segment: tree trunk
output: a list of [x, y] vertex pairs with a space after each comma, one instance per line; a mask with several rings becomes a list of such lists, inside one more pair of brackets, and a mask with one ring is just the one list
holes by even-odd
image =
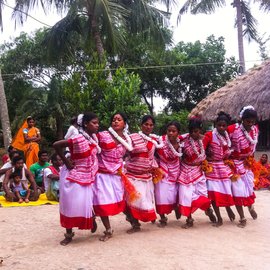
[[62, 118], [56, 117], [56, 132], [57, 140], [62, 140], [64, 136], [63, 129], [63, 122], [64, 122]]
[[93, 14], [93, 16], [91, 24], [93, 35], [95, 42], [96, 47], [100, 62], [101, 61], [103, 60], [104, 52], [103, 44], [101, 38], [97, 23], [96, 18]]
[[153, 115], [153, 107], [152, 106], [147, 99], [147, 98], [144, 93], [141, 93], [142, 97], [144, 98], [145, 102], [148, 107], [150, 114]]
[[240, 65], [240, 73], [245, 73], [246, 69], [245, 68], [244, 47], [243, 42], [243, 20], [242, 15], [241, 0], [234, 0], [234, 7], [236, 8], [237, 16], [237, 20], [236, 22], [237, 26], [238, 44], [239, 61]]
[[10, 123], [9, 118], [8, 109], [5, 92], [4, 90], [4, 86], [1, 74], [1, 69], [0, 72], [0, 113], [2, 129], [3, 132], [4, 146], [6, 150], [10, 144], [12, 139], [11, 132]]

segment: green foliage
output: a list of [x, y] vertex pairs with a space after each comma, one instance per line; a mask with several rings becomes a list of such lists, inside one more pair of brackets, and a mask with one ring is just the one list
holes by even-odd
[[65, 91], [65, 95], [70, 105], [70, 112], [75, 115], [81, 112], [90, 111], [97, 113], [100, 119], [102, 129], [109, 127], [111, 115], [116, 112], [125, 112], [129, 119], [131, 129], [135, 129], [141, 115], [147, 112], [147, 107], [143, 104], [139, 94], [139, 87], [141, 82], [139, 76], [132, 73], [128, 74], [126, 70], [122, 68], [116, 70], [115, 74], [111, 75], [109, 71], [104, 71], [105, 65], [86, 64], [86, 70], [82, 73], [74, 73], [71, 79], [65, 81], [64, 85]]
[[157, 115], [156, 114], [155, 120], [156, 118], [156, 125], [155, 127], [156, 133], [161, 135], [166, 133], [166, 127], [169, 122], [174, 121], [178, 121], [180, 124], [181, 130], [181, 134], [187, 133], [188, 131], [188, 116], [189, 112], [185, 110], [181, 110], [181, 111], [168, 114], [164, 112]]

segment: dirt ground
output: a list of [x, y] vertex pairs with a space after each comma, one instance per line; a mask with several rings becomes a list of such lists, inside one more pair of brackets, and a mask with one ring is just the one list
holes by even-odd
[[116, 269], [120, 270], [159, 269], [195, 270], [200, 269], [238, 269], [242, 270], [247, 269], [266, 270], [270, 269], [270, 232], [269, 228], [270, 220], [270, 191], [265, 190], [256, 192], [257, 197], [256, 208], [259, 218], [255, 221], [251, 219], [247, 210], [248, 226], [244, 229], [238, 228], [235, 222], [230, 222], [223, 211], [224, 225], [219, 228], [212, 227], [207, 218], [201, 211], [197, 211], [194, 216], [195, 220], [195, 226], [189, 230], [185, 230], [180, 227], [184, 222], [183, 218], [179, 221], [175, 220], [174, 215], [169, 215], [169, 223], [167, 227], [162, 229], [151, 223], [143, 224], [141, 232], [131, 235], [125, 234], [129, 226], [122, 214], [111, 218], [112, 226], [114, 230], [114, 237], [105, 243], [98, 240], [103, 230], [102, 225], [98, 219], [98, 231], [93, 235], [88, 231], [82, 231], [76, 230], [74, 241], [66, 247], [60, 246], [58, 241], [62, 240], [64, 231], [59, 225], [58, 205], [51, 205], [28, 207], [0, 208], [0, 257], [4, 257], [1, 269], [71, 269], [84, 270]]

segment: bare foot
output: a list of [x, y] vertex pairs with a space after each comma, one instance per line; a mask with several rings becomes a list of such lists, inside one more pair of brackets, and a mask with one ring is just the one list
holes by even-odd
[[132, 227], [131, 229], [127, 230], [128, 235], [129, 234], [132, 234], [136, 232], [140, 232], [141, 230], [141, 228], [139, 227]]
[[165, 218], [159, 220], [159, 222], [158, 227], [163, 228], [167, 226], [167, 220], [168, 220], [165, 216]]
[[23, 199], [21, 197], [18, 202], [21, 203], [23, 202]]
[[72, 239], [74, 236], [75, 235], [73, 231], [72, 233], [65, 233], [64, 236], [65, 234], [65, 239], [61, 241], [60, 242], [61, 245], [64, 246], [68, 245], [72, 240]]
[[219, 227], [223, 225], [223, 220], [222, 219], [217, 219], [219, 220], [215, 223], [211, 225], [214, 227]]
[[113, 234], [113, 230], [111, 229], [104, 231], [104, 235], [99, 238], [99, 240], [105, 242], [109, 240], [111, 237], [112, 239]]
[[180, 227], [184, 228], [182, 229], [187, 229], [193, 227], [194, 219], [190, 218], [188, 218], [187, 220], [186, 218], [186, 223]]
[[244, 217], [243, 219], [240, 219], [238, 224], [236, 225], [240, 228], [242, 228], [246, 227], [247, 221]]
[[29, 203], [29, 199], [25, 199], [25, 203]]

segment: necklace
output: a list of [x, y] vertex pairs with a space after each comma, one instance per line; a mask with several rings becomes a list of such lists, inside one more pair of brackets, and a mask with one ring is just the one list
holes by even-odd
[[247, 131], [241, 123], [240, 127], [246, 138], [251, 144], [256, 145], [258, 141], [258, 137], [256, 133], [255, 127], [253, 125], [251, 129], [251, 130], [254, 135], [254, 139], [252, 139], [252, 138], [248, 132]]
[[198, 141], [200, 149], [200, 154], [199, 151], [198, 152], [197, 148], [195, 144], [195, 142], [193, 138], [189, 136], [189, 140], [191, 144], [192, 148], [194, 152], [197, 156], [197, 158], [201, 159], [205, 159], [205, 153], [203, 145], [202, 140], [199, 139]]
[[175, 149], [168, 138], [167, 134], [165, 138], [165, 139], [169, 147], [175, 156], [180, 157], [183, 155], [182, 152], [181, 143], [180, 145], [180, 140], [181, 139], [177, 138], [178, 148], [177, 150]]
[[96, 134], [93, 133], [92, 136], [91, 136], [82, 129], [79, 130], [79, 131], [90, 143], [95, 145], [97, 149], [98, 154], [99, 153], [101, 152], [101, 148], [100, 148], [98, 143], [98, 139], [96, 135]]
[[[143, 139], [153, 143], [157, 149], [159, 149], [163, 147], [164, 145], [160, 139], [160, 137], [156, 135], [152, 134], [151, 134], [148, 136], [141, 131], [138, 132], [138, 133]], [[159, 139], [159, 143], [153, 139], [150, 137], [154, 137], [158, 139]]]
[[221, 142], [223, 146], [228, 146], [230, 149], [231, 145], [231, 141], [230, 139], [227, 131], [225, 131], [225, 138], [218, 132], [216, 128], [214, 128], [213, 132]]
[[125, 136], [126, 141], [117, 134], [115, 130], [111, 127], [110, 126], [108, 130], [113, 136], [113, 137], [123, 145], [128, 151], [132, 151], [133, 149], [132, 142], [129, 136], [126, 132], [123, 132], [124, 138]]

